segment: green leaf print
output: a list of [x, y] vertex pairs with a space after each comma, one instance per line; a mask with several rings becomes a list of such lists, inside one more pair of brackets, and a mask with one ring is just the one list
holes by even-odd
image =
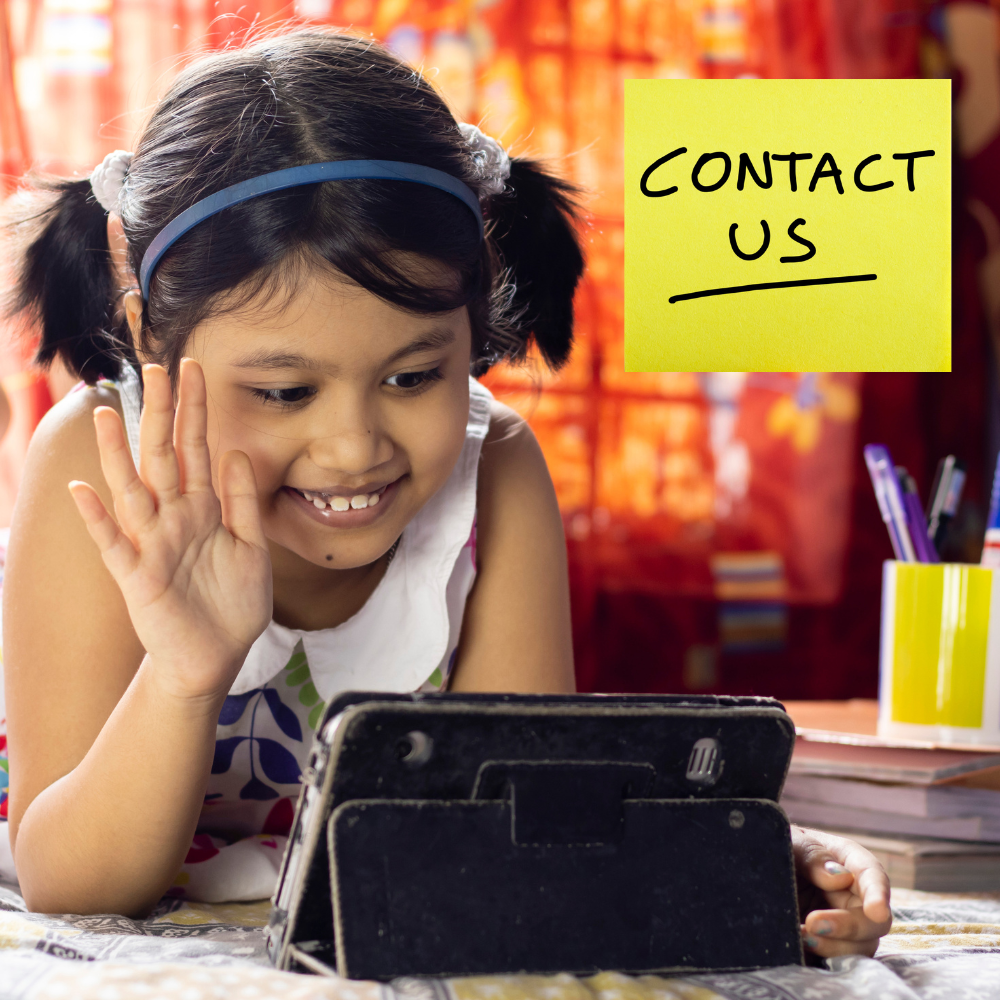
[[313, 706], [309, 714], [307, 721], [309, 728], [315, 731], [321, 717], [325, 704], [320, 698], [312, 681], [308, 662], [301, 639], [296, 645], [288, 662], [283, 671], [286, 685], [291, 688], [301, 687], [298, 696], [298, 701], [306, 707]]
[[320, 702], [313, 708], [308, 717], [307, 722], [310, 728], [315, 731], [319, 723], [323, 711], [325, 707], [325, 702]]
[[311, 678], [309, 667], [307, 663], [303, 661], [302, 665], [291, 671], [286, 678], [286, 682], [291, 686], [296, 686]]

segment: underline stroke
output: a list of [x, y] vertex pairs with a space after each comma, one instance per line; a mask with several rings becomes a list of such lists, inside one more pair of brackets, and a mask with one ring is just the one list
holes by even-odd
[[669, 298], [668, 302], [672, 304], [682, 301], [704, 297], [770, 289], [856, 282], [863, 281], [873, 281], [877, 279], [877, 274], [867, 274], [840, 276], [824, 278], [772, 282], [751, 284], [711, 289], [676, 295]]

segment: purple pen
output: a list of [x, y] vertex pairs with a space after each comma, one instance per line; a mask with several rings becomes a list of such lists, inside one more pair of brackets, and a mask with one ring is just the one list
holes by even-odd
[[915, 480], [903, 466], [896, 466], [895, 470], [903, 495], [904, 508], [910, 535], [918, 561], [926, 563], [938, 563], [939, 559], [935, 546], [929, 536], [927, 525]]
[[908, 562], [919, 561], [910, 536], [903, 493], [896, 475], [893, 463], [887, 447], [877, 444], [869, 444], [864, 447], [864, 457], [873, 485], [882, 518], [887, 528], [895, 555], [898, 560]]

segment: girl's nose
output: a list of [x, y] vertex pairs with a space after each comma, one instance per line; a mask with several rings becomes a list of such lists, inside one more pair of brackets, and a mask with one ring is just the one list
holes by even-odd
[[349, 475], [361, 475], [389, 461], [394, 453], [390, 439], [382, 432], [374, 415], [361, 406], [340, 407], [321, 425], [314, 428], [314, 435], [308, 447], [309, 457], [320, 468]]

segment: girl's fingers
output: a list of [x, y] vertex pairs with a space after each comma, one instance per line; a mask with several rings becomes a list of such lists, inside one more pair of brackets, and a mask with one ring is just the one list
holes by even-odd
[[890, 885], [887, 873], [871, 852], [852, 842], [847, 842], [851, 844], [844, 860], [855, 876], [855, 890], [860, 897], [865, 915], [876, 924], [891, 923]]
[[827, 893], [850, 889], [861, 901], [866, 916], [878, 925], [890, 919], [890, 887], [887, 875], [875, 856], [856, 843], [847, 839], [793, 826], [792, 830], [798, 866], [805, 869], [810, 882]]
[[892, 921], [874, 922], [866, 917], [859, 906], [844, 910], [813, 911], [807, 917], [801, 929], [806, 948], [825, 958], [849, 954], [875, 955], [881, 937], [888, 932]]
[[843, 863], [838, 855], [836, 839], [825, 836], [816, 831], [793, 826], [791, 828], [796, 865], [801, 874], [805, 875], [812, 884], [827, 892], [848, 889], [854, 881], [854, 875]]
[[169, 377], [165, 369], [158, 365], [147, 364], [143, 366], [143, 407], [140, 423], [140, 473], [142, 480], [154, 494], [159, 502], [169, 502], [180, 494], [180, 473], [173, 442], [174, 430], [174, 412], [173, 397]]
[[156, 516], [156, 506], [152, 497], [137, 473], [125, 436], [125, 432], [117, 412], [109, 407], [97, 407], [94, 411], [95, 430], [98, 443], [103, 474], [114, 498], [116, 511], [125, 530], [131, 532], [141, 530]]
[[183, 358], [180, 365], [178, 406], [174, 426], [174, 442], [181, 473], [181, 488], [185, 493], [206, 492], [212, 491], [211, 462], [207, 439], [207, 395], [203, 372], [199, 364], [191, 358]]
[[[825, 841], [830, 860], [824, 861], [823, 868], [826, 873], [847, 871], [852, 879], [852, 893], [859, 898], [866, 916], [877, 925], [891, 919], [890, 900], [890, 886], [887, 874], [873, 854], [858, 844], [845, 838], [826, 836]], [[813, 880], [815, 884], [824, 889], [840, 889], [845, 887], [838, 882], [835, 886], [829, 877], [824, 882], [818, 874]]]
[[805, 945], [809, 950], [823, 958], [830, 958], [843, 955], [860, 954], [870, 956], [874, 956], [878, 948], [879, 942], [879, 937], [861, 940], [851, 940], [824, 938], [818, 938], [807, 933], [804, 938]]
[[809, 879], [814, 885], [827, 892], [842, 890], [849, 888], [855, 880], [853, 873], [846, 867], [829, 851], [820, 847], [813, 850], [808, 850], [803, 860], [806, 868]]
[[254, 473], [248, 456], [240, 451], [231, 451], [222, 456], [219, 467], [220, 498], [223, 524], [235, 538], [263, 549], [267, 547], [262, 527]]
[[83, 519], [90, 535], [97, 545], [112, 576], [117, 580], [124, 579], [134, 568], [138, 560], [138, 556], [134, 547], [108, 512], [99, 495], [89, 484], [79, 481], [71, 481], [69, 485], [70, 492]]
[[891, 925], [891, 919], [880, 921], [871, 921], [859, 906], [846, 909], [815, 910], [808, 914], [803, 925], [807, 934], [815, 938], [857, 942], [879, 937], [887, 932]]
[[802, 929], [806, 945], [810, 950], [825, 958], [846, 954], [875, 954], [879, 940], [891, 927], [888, 878], [875, 857], [853, 841], [816, 831], [793, 827], [792, 832], [797, 866], [813, 885], [823, 891], [828, 901], [841, 908], [812, 910], [806, 917]]

